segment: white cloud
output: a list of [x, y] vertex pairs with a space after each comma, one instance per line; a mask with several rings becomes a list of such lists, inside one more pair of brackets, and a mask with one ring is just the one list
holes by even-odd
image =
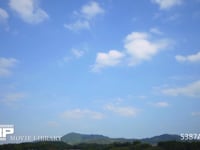
[[79, 59], [85, 55], [86, 52], [87, 54], [87, 50], [81, 50], [74, 48], [72, 48], [71, 51], [71, 53], [61, 58], [57, 61], [57, 64], [61, 67], [63, 67], [65, 64], [70, 62], [71, 61], [75, 60], [76, 58], [76, 60]]
[[9, 17], [8, 13], [6, 12], [7, 11], [1, 8], [0, 9], [0, 22], [3, 21], [7, 20]]
[[6, 58], [0, 57], [0, 77], [3, 76], [1, 77], [6, 76], [8, 76], [12, 74], [12, 70], [11, 70], [18, 62], [16, 59], [12, 58]]
[[85, 52], [86, 51], [76, 49], [72, 49], [72, 54], [77, 58], [79, 58], [83, 56]]
[[200, 52], [197, 53], [192, 55], [185, 56], [179, 55], [175, 56], [176, 60], [179, 62], [189, 62], [193, 63], [200, 62]]
[[100, 7], [99, 3], [93, 1], [91, 2], [86, 4], [82, 6], [81, 10], [79, 11], [74, 11], [74, 16], [75, 16], [77, 20], [75, 22], [64, 24], [64, 27], [70, 30], [75, 31], [76, 31], [84, 29], [90, 29], [91, 25], [91, 22], [99, 15], [103, 14], [105, 12], [103, 8]]
[[96, 2], [93, 1], [83, 6], [81, 10], [81, 14], [87, 19], [91, 19], [95, 17], [100, 14], [103, 14], [104, 13], [104, 9], [100, 7], [100, 5]]
[[162, 93], [167, 95], [174, 96], [183, 96], [196, 97], [200, 97], [200, 80], [195, 82], [194, 82], [182, 87], [175, 88], [171, 88], [162, 90]]
[[49, 17], [47, 13], [42, 9], [40, 8], [36, 2], [38, 1], [35, 0], [10, 0], [9, 4], [10, 8], [16, 12], [21, 18], [24, 21], [31, 24], [36, 24], [41, 22], [45, 20]]
[[3, 25], [3, 29], [4, 27], [5, 31], [9, 31], [9, 28], [10, 30], [7, 20], [8, 22], [9, 16], [9, 15], [6, 10], [5, 10], [1, 8], [0, 9], [0, 25]]
[[163, 13], [155, 13], [153, 17], [154, 19], [158, 19], [162, 21], [163, 23], [170, 22], [176, 22], [182, 15], [179, 13], [174, 13], [170, 15], [167, 16]]
[[163, 33], [157, 28], [152, 28], [151, 27], [150, 32], [158, 35], [162, 35]]
[[133, 32], [127, 36], [125, 40], [125, 44], [124, 46], [126, 50], [126, 51], [131, 58], [129, 64], [130, 65], [135, 65], [143, 61], [151, 59], [154, 55], [155, 55], [161, 50], [169, 45], [169, 42], [166, 40], [160, 40], [155, 42], [150, 40], [150, 36], [148, 33], [138, 32]]
[[111, 104], [107, 104], [105, 107], [105, 109], [112, 112], [117, 114], [121, 116], [129, 117], [133, 117], [136, 116], [139, 110], [135, 108], [128, 106], [122, 107], [124, 106], [118, 106]]
[[162, 101], [160, 102], [154, 103], [154, 106], [159, 107], [168, 107], [170, 105], [166, 102]]
[[97, 56], [95, 64], [92, 69], [92, 71], [97, 72], [101, 70], [102, 68], [115, 66], [119, 64], [120, 64], [120, 61], [121, 63], [123, 56], [124, 58], [124, 54], [116, 50], [111, 50], [107, 53], [105, 53], [99, 52], [97, 55]]
[[14, 104], [19, 101], [23, 99], [24, 97], [25, 99], [25, 94], [23, 93], [6, 93], [8, 94], [1, 95], [1, 102], [3, 102], [5, 104], [9, 105]]
[[166, 18], [165, 17], [165, 21], [174, 21], [181, 17], [181, 15], [177, 13], [175, 14], [174, 14]]
[[80, 21], [82, 20], [77, 20], [76, 22], [69, 24], [64, 24], [64, 27], [70, 30], [77, 31], [83, 29], [90, 29], [90, 23], [86, 20]]
[[161, 7], [159, 8], [164, 10], [165, 9], [169, 9], [175, 6], [181, 5], [183, 2], [183, 0], [152, 0], [152, 2], [157, 4]]
[[101, 119], [105, 116], [103, 114], [99, 112], [93, 111], [86, 109], [71, 109], [73, 110], [68, 110], [66, 111], [62, 114], [63, 118], [68, 119], [80, 119], [84, 118], [95, 119], [99, 120], [97, 119]]
[[167, 39], [162, 39], [156, 40], [154, 41], [150, 39], [151, 35], [147, 33], [143, 32], [132, 32], [132, 33], [126, 36], [124, 45], [125, 49], [124, 51], [112, 50], [111, 50], [107, 53], [103, 53], [101, 52], [97, 53], [96, 61], [92, 68], [92, 71], [97, 72], [106, 67], [111, 67], [119, 65], [121, 63], [128, 64], [129, 66], [133, 66], [138, 64], [144, 61], [149, 60], [155, 55], [162, 50], [170, 46], [170, 41]]

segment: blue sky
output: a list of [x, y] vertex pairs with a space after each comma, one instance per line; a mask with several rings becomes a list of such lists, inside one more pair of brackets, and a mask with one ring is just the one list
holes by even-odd
[[109, 0], [93, 1], [81, 0], [77, 1], [69, 0], [52, 1], [44, 0], [0, 0], [0, 124], [15, 124], [15, 135], [63, 135], [70, 132], [101, 134], [113, 137], [123, 137], [142, 138], [167, 133], [177, 134], [184, 133], [200, 133], [200, 128], [200, 52], [199, 33], [200, 19], [200, 0], [125, 0]]

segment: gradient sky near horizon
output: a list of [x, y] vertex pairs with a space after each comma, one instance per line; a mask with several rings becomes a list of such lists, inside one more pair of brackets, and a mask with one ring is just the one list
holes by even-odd
[[61, 0], [57, 1], [41, 0], [0, 0], [0, 124], [13, 124], [15, 128], [15, 135], [63, 135], [69, 132], [77, 132], [91, 134], [101, 134], [112, 137], [142, 138], [167, 133], [173, 134], [188, 133], [200, 133], [200, 23], [200, 0], [194, 0], [93, 0]]

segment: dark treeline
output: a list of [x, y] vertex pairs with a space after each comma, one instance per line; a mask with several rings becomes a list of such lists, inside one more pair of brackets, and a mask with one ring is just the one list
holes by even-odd
[[73, 145], [69, 145], [63, 142], [36, 142], [28, 143], [14, 144], [10, 144], [0, 145], [0, 150], [200, 150], [200, 142], [180, 142], [174, 141], [164, 142], [160, 142], [155, 146], [149, 144], [143, 143], [142, 143], [139, 141], [134, 141], [136, 142], [128, 143], [122, 143], [104, 144], [106, 145], [100, 144], [83, 144]]

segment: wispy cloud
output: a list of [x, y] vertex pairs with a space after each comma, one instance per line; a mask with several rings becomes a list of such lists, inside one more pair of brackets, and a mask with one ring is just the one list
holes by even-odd
[[174, 14], [166, 18], [165, 17], [165, 22], [168, 21], [174, 21], [178, 20], [181, 16], [182, 15], [177, 13], [175, 14]]
[[164, 107], [168, 107], [169, 105], [169, 103], [164, 101], [159, 101], [161, 102], [157, 102], [153, 104], [154, 106], [162, 108]]
[[12, 69], [18, 62], [19, 61], [13, 58], [8, 58], [0, 57], [0, 77], [3, 77], [8, 76], [12, 74]]
[[83, 57], [87, 52], [87, 50], [83, 49], [71, 48], [73, 49], [71, 49], [69, 54], [61, 58], [57, 61], [57, 64], [60, 66], [64, 66], [65, 64], [71, 62], [69, 61], [77, 60]]
[[0, 25], [2, 25], [5, 30], [5, 31], [9, 31], [9, 27], [8, 23], [9, 15], [6, 10], [5, 10], [1, 8], [0, 9]]
[[178, 13], [177, 12], [172, 14], [167, 14], [162, 12], [158, 12], [154, 14], [153, 18], [157, 20], [157, 19], [163, 22], [164, 23], [173, 22], [176, 23], [174, 22], [179, 23], [181, 23], [179, 21], [181, 20], [179, 20], [182, 16], [182, 14]]
[[84, 50], [72, 49], [71, 51], [73, 55], [77, 58], [78, 58], [82, 57], [85, 53], [85, 51]]
[[76, 22], [68, 24], [64, 24], [64, 27], [70, 30], [76, 31], [79, 30], [86, 29], [90, 29], [90, 25], [89, 21], [85, 20], [77, 20]]
[[91, 25], [91, 21], [95, 19], [96, 17], [97, 16], [104, 13], [105, 12], [103, 8], [99, 5], [100, 4], [94, 1], [92, 1], [88, 3], [84, 5], [83, 5], [80, 11], [75, 11], [74, 14], [76, 18], [76, 21], [72, 22], [73, 23], [68, 23], [64, 24], [64, 27], [70, 30], [75, 31], [81, 30], [84, 29], [90, 29]]
[[198, 53], [190, 55], [185, 56], [181, 55], [176, 55], [175, 57], [178, 62], [184, 62], [195, 63], [200, 62], [200, 52], [198, 52]]
[[192, 112], [192, 116], [196, 117], [194, 116], [196, 116], [200, 117], [200, 112]]
[[200, 80], [196, 81], [185, 86], [181, 87], [174, 88], [170, 88], [162, 90], [162, 93], [167, 95], [174, 96], [183, 96], [196, 97], [200, 97], [200, 81], [198, 81]]
[[160, 9], [164, 10], [169, 9], [175, 6], [181, 5], [182, 4], [184, 0], [151, 0], [152, 2], [158, 4], [160, 8]]
[[154, 34], [161, 35], [164, 33], [162, 32], [157, 28], [153, 27], [155, 28], [151, 28], [150, 31], [150, 32]]
[[133, 117], [137, 115], [139, 111], [139, 110], [133, 107], [129, 106], [120, 106], [112, 104], [107, 104], [105, 107], [105, 109], [121, 116], [128, 117]]
[[0, 9], [0, 22], [7, 20], [9, 17], [9, 15], [6, 10], [5, 10], [1, 8]]
[[62, 112], [62, 117], [66, 119], [80, 119], [84, 118], [91, 119], [95, 119], [100, 120], [98, 119], [103, 119], [104, 115], [102, 113], [94, 111], [92, 111], [88, 109], [81, 109], [77, 108], [77, 109], [68, 110], [63, 113]]
[[37, 2], [38, 1], [32, 0], [10, 0], [9, 4], [10, 8], [16, 12], [20, 17], [21, 19], [27, 23], [34, 24], [40, 23], [49, 18], [48, 14], [42, 9], [39, 6]]
[[95, 64], [94, 65], [93, 64], [92, 71], [97, 72], [101, 70], [102, 68], [115, 66], [119, 64], [120, 64], [120, 61], [121, 63], [123, 56], [124, 58], [124, 54], [123, 53], [116, 50], [111, 50], [107, 53], [99, 52], [97, 55]]
[[7, 105], [11, 105], [15, 104], [19, 101], [25, 98], [26, 95], [24, 93], [18, 92], [14, 92], [16, 93], [9, 93], [1, 95], [0, 98], [1, 98], [0, 101], [1, 102]]

